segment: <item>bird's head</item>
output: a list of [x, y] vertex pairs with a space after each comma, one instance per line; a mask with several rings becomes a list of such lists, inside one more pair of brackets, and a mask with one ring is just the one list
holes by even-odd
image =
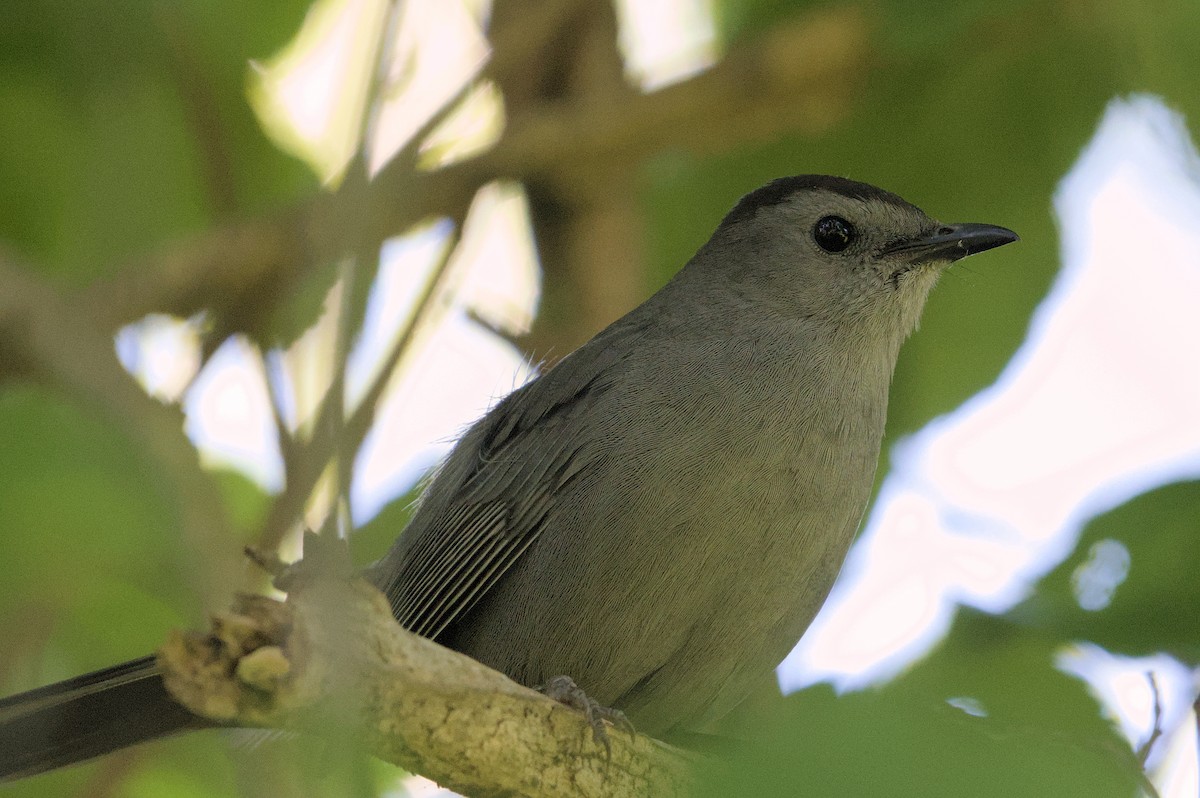
[[947, 265], [961, 258], [1018, 240], [1018, 236], [1006, 228], [984, 224], [943, 224], [899, 196], [867, 184], [831, 176], [803, 175], [778, 179], [744, 196], [724, 219], [712, 237], [691, 265], [713, 291], [732, 291], [734, 299], [744, 299], [768, 312], [806, 319], [835, 331], [876, 332], [902, 340], [914, 329], [929, 291]]

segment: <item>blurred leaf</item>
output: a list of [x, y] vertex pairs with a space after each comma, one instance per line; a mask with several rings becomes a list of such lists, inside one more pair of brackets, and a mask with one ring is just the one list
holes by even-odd
[[[197, 745], [195, 740], [189, 740], [187, 746], [175, 746], [187, 750], [194, 759], [191, 768], [159, 766], [143, 769], [123, 784], [123, 794], [129, 798], [160, 798], [167, 795], [173, 798], [210, 798], [214, 796], [237, 794], [233, 775], [228, 765], [220, 766], [227, 758], [220, 755], [198, 758], [206, 749], [213, 749], [214, 745]], [[216, 732], [208, 732], [205, 736], [216, 737]]]
[[250, 479], [242, 472], [224, 468], [210, 470], [217, 483], [230, 517], [239, 531], [243, 533], [244, 542], [249, 543], [254, 540], [269, 509], [272, 499], [257, 483]]
[[[400, 769], [364, 754], [350, 729], [343, 733], [333, 732], [319, 736], [303, 734], [272, 737], [255, 745], [235, 745], [234, 756], [242, 783], [270, 785], [267, 791], [254, 793], [268, 795], [272, 798], [306, 798], [310, 796], [369, 796], [397, 794], [396, 781], [404, 774]], [[252, 740], [257, 732], [250, 731]]]
[[352, 557], [355, 564], [362, 568], [383, 556], [407, 525], [412, 516], [417, 499], [424, 485], [423, 481], [403, 495], [390, 502], [373, 518], [355, 531], [350, 540]]
[[1023, 26], [1029, 24], [1032, 17], [1050, 18], [1056, 10], [1047, 4], [1032, 4], [1025, 0], [924, 0], [882, 0], [875, 6], [878, 31], [886, 43], [902, 52], [919, 53], [936, 53], [961, 43], [967, 44], [994, 36], [996, 26], [1015, 21]]
[[[9, 383], [0, 394], [0, 542], [4, 563], [4, 586], [0, 597], [0, 694], [28, 689], [149, 653], [161, 643], [168, 629], [182, 625], [195, 600], [189, 589], [194, 569], [177, 537], [178, 522], [159, 474], [108, 421], [48, 391]], [[109, 762], [71, 769], [11, 786], [13, 795], [89, 794], [86, 787]], [[127, 755], [135, 759], [146, 754], [141, 750]], [[210, 762], [205, 772], [217, 770]]]
[[[0, 695], [35, 687], [149, 653], [162, 643], [167, 630], [185, 625], [195, 598], [188, 589], [194, 568], [176, 535], [178, 523], [159, 474], [108, 421], [43, 389], [9, 383], [0, 394], [0, 548], [4, 561], [4, 585], [0, 598]], [[86, 795], [108, 769], [130, 765], [136, 770], [121, 795], [233, 795], [223, 736], [208, 731], [139, 747], [118, 756], [6, 786], [13, 796]], [[226, 474], [222, 481], [239, 521], [249, 520], [262, 500], [235, 475]], [[140, 769], [141, 762], [154, 763], [153, 769]]]
[[[1196, 548], [1197, 510], [1200, 506], [1200, 481], [1167, 486], [1143, 495], [1093, 520], [1086, 528], [1073, 554], [1043, 579], [1028, 599], [1007, 614], [1012, 621], [1064, 639], [1090, 640], [1115, 653], [1137, 656], [1164, 651], [1192, 664], [1200, 661], [1200, 592], [1196, 588], [1200, 564], [1200, 551]], [[1104, 541], [1114, 541], [1128, 550], [1129, 574], [1114, 580], [1110, 603], [1095, 611], [1084, 610], [1077, 597], [1076, 582], [1092, 558], [1093, 546]], [[1092, 562], [1092, 568], [1102, 568], [1104, 564]], [[1093, 577], [1103, 580], [1106, 574], [1098, 573]]]
[[[1130, 748], [1099, 715], [1097, 707], [1080, 682], [1050, 667], [1057, 645], [982, 615], [963, 613], [943, 647], [909, 673], [879, 689], [836, 696], [828, 685], [818, 685], [776, 703], [777, 713], [765, 722], [762, 736], [740, 750], [733, 773], [714, 775], [710, 795], [797, 796], [874, 796], [936, 798], [1038, 796], [1093, 798], [1135, 796], [1140, 776]], [[969, 713], [946, 701], [952, 700], [983, 716]]]
[[295, 0], [273, 3], [196, 2], [166, 3], [144, 0], [53, 2], [42, 0], [9, 0], [0, 15], [0, 155], [0, 236], [69, 282], [87, 281], [121, 258], [207, 226], [227, 215], [272, 206], [315, 188], [315, 181], [302, 165], [280, 153], [261, 133], [244, 97], [249, 58], [267, 56], [293, 33], [309, 3]]
[[[158, 473], [105, 421], [49, 393], [33, 388], [12, 386], [0, 393], [0, 440], [6, 442], [0, 464], [0, 551], [4, 551], [6, 591], [0, 592], [0, 624], [25, 627], [20, 634], [13, 628], [10, 641], [35, 632], [51, 641], [59, 641], [64, 662], [46, 663], [55, 674], [105, 665], [122, 656], [137, 656], [158, 643], [166, 626], [139, 623], [137, 619], [170, 618], [173, 613], [147, 596], [156, 596], [177, 611], [189, 605], [186, 574], [190, 571], [175, 537], [176, 518]], [[114, 630], [115, 619], [128, 622], [123, 630]]]
[[817, 4], [808, 0], [718, 0], [713, 4], [714, 18], [719, 37], [733, 46], [748, 41], [777, 24], [790, 19]]

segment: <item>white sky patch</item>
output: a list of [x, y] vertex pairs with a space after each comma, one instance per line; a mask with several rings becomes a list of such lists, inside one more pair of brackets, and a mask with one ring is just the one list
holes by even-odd
[[255, 63], [250, 100], [265, 131], [285, 150], [306, 161], [326, 181], [338, 176], [355, 152], [358, 143], [379, 41], [387, 6], [386, 0], [318, 0], [311, 8], [300, 31], [281, 52], [267, 61]]
[[352, 499], [355, 525], [361, 525], [375, 515], [389, 500], [408, 491], [425, 472], [448, 452], [458, 435], [496, 401], [527, 380], [532, 373], [517, 349], [459, 313], [433, 333], [427, 346], [421, 348], [405, 368], [403, 378], [391, 388], [376, 417], [376, 421], [356, 459]]
[[[529, 379], [534, 373], [517, 348], [496, 334], [481, 321], [510, 336], [526, 331], [532, 320], [538, 298], [539, 268], [529, 228], [528, 211], [523, 192], [513, 186], [494, 184], [481, 189], [469, 213], [461, 241], [447, 270], [454, 278], [451, 294], [454, 304], [438, 313], [418, 336], [394, 376], [376, 415], [376, 423], [356, 458], [352, 500], [355, 524], [365, 523], [390, 500], [407, 492], [421, 475], [448, 451], [456, 436], [500, 398]], [[376, 361], [387, 353], [399, 325], [394, 318], [401, 308], [410, 308], [419, 291], [405, 280], [424, 279], [410, 272], [401, 279], [389, 262], [405, 251], [385, 249], [385, 263], [369, 307], [382, 303], [395, 308], [386, 322], [392, 333], [365, 336], [355, 362]]]
[[285, 353], [277, 349], [273, 349], [266, 352], [263, 361], [268, 381], [272, 391], [272, 397], [274, 408], [286, 429], [293, 431], [299, 428], [300, 420], [299, 399], [294, 391], [295, 387], [288, 373], [287, 360]]
[[[418, 131], [420, 127], [478, 73], [490, 53], [490, 48], [477, 20], [466, 6], [457, 0], [440, 0], [436, 2], [409, 2], [403, 4], [398, 35], [389, 65], [382, 98], [378, 106], [369, 145], [369, 168], [372, 173], [379, 169]], [[458, 133], [469, 151], [467, 138], [479, 133], [487, 144], [498, 134], [497, 121], [498, 107], [482, 105], [465, 117], [460, 116]]]
[[1095, 612], [1102, 610], [1110, 604], [1117, 590], [1127, 577], [1131, 564], [1131, 556], [1126, 546], [1121, 542], [1110, 539], [1096, 541], [1090, 548], [1087, 560], [1079, 565], [1072, 574], [1072, 588], [1077, 602], [1082, 609]]
[[518, 184], [499, 183], [486, 186], [477, 193], [457, 256], [466, 263], [466, 276], [457, 291], [457, 299], [490, 326], [509, 336], [522, 335], [531, 329], [540, 294], [540, 269], [527, 200], [523, 190]]
[[624, 56], [626, 75], [644, 91], [649, 92], [690, 77], [714, 65], [718, 55], [717, 40], [711, 0], [656, 0], [652, 3], [635, 0], [615, 0], [619, 21], [619, 44]]
[[386, 242], [380, 252], [381, 264], [367, 302], [362, 331], [348, 358], [346, 384], [346, 408], [351, 411], [358, 406], [364, 394], [377, 377], [380, 367], [402, 330], [408, 326], [417, 300], [444, 254], [453, 227], [448, 223], [438, 223]]
[[200, 451], [205, 464], [231, 467], [244, 473], [268, 491], [277, 492], [283, 487], [283, 466], [274, 426], [270, 423], [271, 409], [264, 368], [257, 348], [238, 335], [227, 340], [210, 359], [185, 395], [183, 405], [186, 418], [185, 430]]
[[475, 156], [491, 147], [500, 138], [505, 122], [503, 98], [497, 86], [490, 81], [480, 80], [467, 91], [458, 105], [447, 114], [445, 118], [421, 143], [421, 167], [426, 168], [440, 167]]
[[945, 699], [947, 704], [960, 710], [966, 714], [975, 717], [983, 718], [989, 716], [986, 707], [976, 698], [969, 696], [956, 696]]
[[202, 316], [187, 320], [161, 314], [153, 314], [122, 328], [116, 335], [115, 344], [118, 357], [123, 367], [137, 379], [147, 393], [163, 401], [176, 402], [195, 376], [200, 366]]
[[[430, 117], [478, 74], [490, 51], [474, 12], [456, 0], [402, 4], [399, 16], [389, 20], [387, 0], [317, 0], [296, 38], [276, 56], [254, 65], [256, 78], [250, 98], [265, 129], [281, 147], [307, 161], [322, 178], [331, 182], [339, 176], [360, 145], [364, 126], [369, 119], [368, 160], [370, 172], [380, 169]], [[489, 143], [495, 138], [496, 126], [482, 123], [482, 113], [474, 113], [467, 130]], [[384, 70], [378, 70], [384, 25], [395, 24], [397, 32]], [[378, 73], [382, 78], [382, 90], [372, 112], [367, 94]], [[494, 118], [498, 109], [489, 106], [487, 113]]]

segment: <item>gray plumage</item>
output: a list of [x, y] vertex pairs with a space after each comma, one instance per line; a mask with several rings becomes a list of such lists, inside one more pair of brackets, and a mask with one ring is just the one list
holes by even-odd
[[[699, 252], [663, 289], [536, 380], [505, 398], [464, 436], [434, 480], [411, 523], [375, 572], [401, 623], [533, 686], [568, 674], [598, 703], [624, 710], [639, 729], [654, 736], [706, 728], [726, 714], [782, 659], [808, 626], [831, 586], [868, 502], [885, 423], [889, 385], [900, 344], [915, 328], [926, 297], [944, 265], [967, 248], [912, 259], [912, 244], [952, 234], [912, 205], [875, 187], [836, 178], [804, 176], [777, 181], [743, 199]], [[850, 223], [858, 236], [844, 251], [828, 252], [813, 239], [817, 221], [833, 215]]]
[[[941, 225], [893, 193], [835, 177], [801, 176], [776, 181], [742, 198], [699, 252], [663, 289], [543, 375], [504, 399], [467, 432], [437, 474], [409, 526], [369, 575], [387, 594], [399, 622], [533, 686], [566, 674], [600, 704], [624, 710], [641, 731], [658, 736], [710, 729], [767, 676], [800, 637], [824, 601], [869, 499], [885, 423], [889, 385], [900, 344], [915, 328], [930, 287], [951, 260], [1016, 240], [1013, 232], [989, 225]], [[210, 722], [192, 716], [169, 698], [153, 658], [148, 657], [0, 701], [0, 780], [18, 778]]]

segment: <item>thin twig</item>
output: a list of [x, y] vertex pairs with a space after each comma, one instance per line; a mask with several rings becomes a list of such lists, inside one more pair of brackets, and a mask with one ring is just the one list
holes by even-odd
[[1150, 686], [1154, 700], [1153, 709], [1153, 723], [1150, 735], [1143, 745], [1137, 751], [1138, 760], [1144, 770], [1154, 745], [1163, 733], [1162, 721], [1163, 713], [1161, 698], [1161, 692], [1154, 672], [1148, 670], [1145, 674]]
[[344, 451], [357, 451], [374, 420], [375, 407], [392, 377], [393, 372], [440, 292], [442, 281], [451, 261], [457, 242], [458, 225], [439, 264], [427, 282], [425, 289], [414, 303], [408, 323], [399, 334], [387, 356], [382, 362], [370, 386], [341, 429], [341, 434], [335, 436], [329, 422], [332, 413], [341, 411], [340, 403], [323, 402], [313, 425], [311, 437], [306, 441], [297, 443], [297, 455], [285, 489], [273, 504], [260, 532], [257, 547], [263, 550], [273, 550], [298, 517], [303, 504], [319, 479], [331, 457], [340, 449]]
[[[344, 446], [345, 398], [349, 358], [352, 342], [361, 335], [365, 311], [355, 303], [365, 304], [369, 297], [368, 288], [374, 284], [378, 273], [380, 250], [377, 244], [368, 249], [361, 247], [357, 249], [353, 257], [343, 260], [340, 279], [342, 288], [335, 333], [332, 379], [325, 398], [330, 410], [327, 416], [332, 427], [329, 432], [335, 442], [343, 442], [333, 452], [337, 489], [331, 512], [347, 523], [352, 516], [351, 491], [354, 469], [354, 450]], [[360, 130], [357, 167], [366, 169], [371, 160], [370, 152], [378, 134], [378, 128], [391, 62], [394, 57], [403, 8], [402, 0], [390, 0], [376, 43], [375, 66], [372, 72], [368, 92], [369, 103]], [[334, 523], [340, 533], [348, 529], [341, 523]]]
[[357, 446], [362, 442], [374, 421], [374, 414], [397, 366], [408, 351], [418, 331], [435, 305], [435, 301], [444, 294], [443, 288], [455, 259], [463, 225], [459, 224], [455, 227], [442, 258], [427, 282], [425, 289], [414, 304], [414, 310], [404, 328], [399, 333], [393, 345], [366, 393], [354, 409], [346, 425], [347, 437]]
[[[348, 497], [353, 459], [373, 420], [374, 408], [364, 415], [363, 404], [377, 402], [390, 378], [392, 370], [411, 341], [412, 326], [423, 317], [452, 253], [457, 233], [424, 292], [415, 302], [410, 325], [383, 363], [371, 388], [347, 422], [344, 405], [345, 373], [349, 343], [359, 330], [342, 330], [337, 358], [337, 373], [319, 407], [307, 441], [291, 440], [292, 461], [286, 463], [288, 476], [285, 488], [273, 503], [260, 531], [257, 546], [265, 550], [274, 549], [297, 521], [307, 500], [332, 458], [338, 458], [339, 490]], [[469, 90], [465, 84], [453, 99], [432, 115], [389, 165], [398, 175], [416, 178], [416, 159], [421, 141], [453, 111]], [[370, 252], [373, 266], [368, 275], [358, 270], [352, 275], [354, 279], [374, 279], [378, 265], [378, 251], [383, 241], [372, 235], [365, 213], [352, 222], [349, 238], [363, 263]], [[371, 186], [365, 182], [365, 170], [352, 166], [339, 195], [362, 196]], [[342, 320], [362, 319], [348, 302], [360, 295], [352, 279], [343, 284]], [[456, 230], [462, 226], [465, 210], [452, 216]]]

